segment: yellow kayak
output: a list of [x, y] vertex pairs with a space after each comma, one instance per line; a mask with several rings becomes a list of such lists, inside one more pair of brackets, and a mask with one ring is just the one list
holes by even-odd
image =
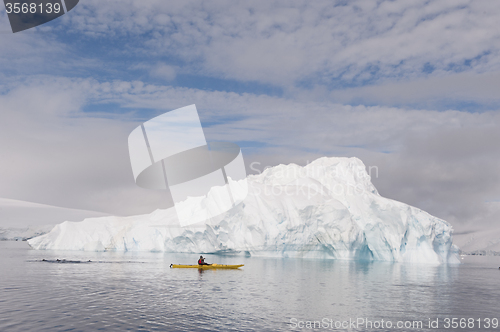
[[171, 264], [170, 267], [173, 268], [188, 268], [207, 269], [237, 269], [245, 265], [242, 264], [240, 265], [225, 265], [219, 264], [199, 265], [187, 265], [175, 264]]

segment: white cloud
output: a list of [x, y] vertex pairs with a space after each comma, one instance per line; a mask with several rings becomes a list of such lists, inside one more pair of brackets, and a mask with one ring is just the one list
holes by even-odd
[[499, 226], [497, 217], [500, 211], [496, 205], [496, 211], [490, 203], [500, 197], [500, 147], [498, 143], [500, 136], [499, 124], [500, 116], [491, 113], [486, 116], [478, 116], [475, 120], [480, 120], [482, 124], [477, 123], [467, 127], [442, 129], [436, 128], [424, 136], [409, 135], [403, 148], [396, 155], [385, 155], [371, 156], [364, 159], [378, 165], [381, 178], [374, 180], [381, 194], [416, 205], [451, 222], [460, 229], [466, 225], [470, 228], [481, 228], [482, 224]]
[[[1, 36], [0, 60], [3, 65], [2, 73], [64, 73], [70, 75], [93, 72], [112, 75], [113, 79], [122, 77], [116, 57], [137, 56], [141, 61], [127, 68], [143, 69], [151, 78], [172, 81], [179, 73], [183, 73], [277, 85], [285, 89], [286, 95], [316, 100], [321, 98], [343, 103], [402, 106], [406, 103], [423, 108], [441, 107], [451, 100], [478, 103], [486, 107], [499, 101], [495, 90], [500, 70], [500, 30], [496, 29], [500, 14], [500, 8], [491, 2], [457, 1], [383, 1], [376, 5], [371, 1], [355, 1], [336, 6], [330, 1], [257, 1], [248, 3], [229, 1], [218, 1], [205, 5], [198, 1], [187, 1], [172, 3], [157, 0], [89, 1], [82, 2], [69, 14], [62, 17], [52, 30], [85, 41], [123, 40], [121, 49], [114, 48], [112, 63], [75, 50], [60, 42], [56, 35], [37, 27], [36, 32]], [[4, 14], [0, 22], [7, 20]]]
[[387, 105], [401, 105], [416, 104], [425, 106], [430, 105], [437, 107], [444, 103], [476, 102], [488, 106], [493, 109], [499, 109], [498, 105], [500, 101], [500, 95], [497, 90], [500, 85], [500, 72], [479, 74], [465, 73], [419, 79], [417, 80], [382, 84], [339, 90], [328, 92], [323, 92], [322, 96], [328, 96], [333, 100], [342, 103], [353, 103]]
[[485, 203], [500, 196], [498, 135], [500, 116], [493, 112], [480, 113], [423, 111], [384, 107], [347, 106], [323, 102], [304, 102], [281, 98], [149, 85], [139, 82], [116, 81], [100, 83], [94, 80], [44, 78], [16, 87], [0, 98], [0, 149], [3, 162], [0, 166], [1, 181], [0, 196], [70, 207], [96, 210], [116, 214], [144, 213], [167, 204], [165, 195], [136, 187], [131, 173], [127, 148], [127, 136], [138, 124], [133, 113], [112, 116], [108, 119], [97, 118], [80, 110], [89, 103], [116, 102], [132, 112], [137, 107], [155, 109], [157, 114], [196, 102], [203, 123], [216, 123], [204, 129], [208, 140], [247, 141], [260, 145], [258, 149], [244, 148], [246, 163], [261, 162], [259, 169], [281, 162], [307, 162], [319, 156], [359, 156], [367, 165], [378, 166], [380, 178], [374, 180], [382, 194], [424, 208], [441, 217], [460, 223], [491, 215]]
[[384, 1], [376, 5], [371, 1], [355, 1], [336, 6], [332, 1], [259, 1], [249, 2], [219, 1], [206, 4], [196, 1], [169, 3], [152, 0], [146, 1], [120, 1], [120, 7], [114, 1], [86, 1], [71, 15], [67, 15], [68, 26], [83, 33], [103, 37], [126, 34], [135, 37], [127, 44], [141, 46], [137, 51], [154, 55], [165, 54], [187, 61], [191, 70], [219, 77], [275, 84], [287, 87], [308, 79], [328, 84], [332, 79], [347, 83], [387, 78], [410, 79], [428, 76], [423, 70], [425, 66], [435, 71], [432, 75], [446, 74], [448, 70], [482, 73], [499, 69], [500, 32], [497, 28], [500, 10], [493, 2], [455, 1]]
[[175, 79], [176, 75], [176, 71], [174, 67], [172, 66], [167, 65], [163, 63], [158, 63], [158, 64], [150, 69], [150, 75], [153, 77], [159, 78], [165, 81], [171, 81]]
[[[294, 161], [302, 163], [322, 155], [360, 156], [367, 164], [380, 166], [380, 178], [374, 179], [382, 194], [422, 207], [439, 216], [459, 222], [494, 217], [485, 202], [499, 197], [498, 167], [500, 156], [497, 146], [499, 118], [495, 112], [469, 113], [451, 110], [439, 112], [425, 106], [445, 102], [479, 102], [494, 107], [499, 101], [496, 89], [500, 82], [499, 6], [495, 2], [463, 1], [355, 1], [336, 6], [331, 1], [260, 1], [250, 2], [216, 1], [208, 3], [197, 1], [167, 2], [157, 0], [89, 1], [81, 3], [49, 30], [37, 27], [36, 33], [0, 34], [0, 76], [5, 84], [0, 87], [0, 175], [1, 179], [0, 196], [119, 214], [146, 212], [165, 203], [163, 195], [135, 187], [129, 164], [125, 137], [137, 125], [135, 109], [151, 108], [158, 113], [196, 103], [203, 122], [212, 124], [204, 129], [209, 140], [248, 141], [260, 148], [245, 148], [248, 163], [255, 160], [265, 165]], [[123, 55], [127, 68], [142, 69], [150, 77], [171, 80], [182, 73], [278, 85], [285, 89], [285, 98], [155, 85], [124, 79], [119, 67]], [[111, 46], [109, 54], [98, 48], [87, 50], [72, 48], [59, 40], [61, 36], [92, 44], [121, 41], [119, 49]], [[121, 114], [82, 113], [82, 109], [96, 103], [116, 103], [123, 107]], [[60, 78], [50, 76], [54, 72], [73, 77], [83, 76], [79, 69], [94, 76], [113, 69], [112, 79]], [[42, 73], [47, 75], [27, 78], [27, 73]], [[345, 103], [362, 104], [353, 108]], [[2, 12], [0, 23], [6, 20]]]
[[[115, 214], [128, 213], [132, 211], [140, 212], [141, 208], [136, 208], [144, 201], [161, 206], [165, 205], [157, 193], [152, 193], [135, 187], [131, 173], [127, 166], [129, 162], [126, 141], [134, 122], [122, 116], [125, 121], [90, 117], [82, 112], [81, 108], [93, 98], [97, 83], [89, 80], [52, 79], [46, 77], [13, 87], [5, 94], [0, 96], [0, 178], [0, 197], [14, 198], [59, 206], [98, 210]], [[125, 201], [138, 204], [127, 209], [121, 208]]]

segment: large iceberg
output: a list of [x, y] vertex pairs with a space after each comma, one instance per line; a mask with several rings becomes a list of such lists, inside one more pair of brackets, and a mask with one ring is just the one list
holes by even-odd
[[[29, 244], [35, 249], [139, 251], [206, 253], [284, 257], [299, 257], [429, 263], [459, 263], [458, 250], [452, 243], [452, 228], [448, 223], [417, 208], [379, 196], [362, 161], [356, 158], [329, 158], [323, 157], [303, 167], [294, 164], [278, 166], [266, 169], [262, 174], [247, 176], [248, 196], [243, 202], [224, 214], [205, 223], [181, 227], [174, 209], [158, 210], [146, 215], [126, 217], [109, 217], [91, 218], [78, 222], [65, 222], [57, 225], [49, 233], [29, 240]], [[192, 207], [193, 215], [208, 201], [202, 197], [191, 197], [182, 203]], [[243, 181], [230, 181], [231, 191], [246, 190], [242, 185]], [[213, 187], [208, 195], [218, 195], [225, 187]]]

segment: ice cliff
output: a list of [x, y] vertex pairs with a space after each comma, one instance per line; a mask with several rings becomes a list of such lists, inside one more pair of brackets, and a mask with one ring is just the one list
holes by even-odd
[[[127, 217], [109, 217], [91, 218], [78, 222], [64, 222], [54, 227], [51, 232], [29, 240], [29, 244], [36, 249], [82, 250], [95, 251], [111, 250], [122, 251], [144, 251], [240, 254], [256, 256], [305, 257], [428, 263], [458, 263], [458, 250], [452, 243], [452, 228], [448, 223], [417, 208], [380, 196], [372, 183], [363, 163], [357, 158], [325, 158], [317, 160], [303, 167], [293, 164], [268, 168], [261, 174], [249, 176], [247, 180], [249, 193], [245, 201], [228, 212], [206, 223], [184, 227], [180, 226], [174, 209], [157, 210], [150, 214]], [[205, 199], [197, 197], [186, 200], [183, 204], [192, 205], [193, 211], [204, 204]], [[242, 181], [236, 182], [230, 181], [232, 191], [237, 191]], [[218, 191], [228, 188], [213, 188], [208, 195], [217, 195]]]

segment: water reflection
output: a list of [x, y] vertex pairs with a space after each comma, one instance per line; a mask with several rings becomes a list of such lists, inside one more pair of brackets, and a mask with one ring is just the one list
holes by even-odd
[[[212, 256], [211, 262], [222, 264], [246, 264], [241, 270], [170, 269], [170, 264], [195, 262], [198, 255], [150, 253], [100, 253], [33, 251], [23, 247], [9, 249], [0, 243], [0, 263], [3, 267], [0, 271], [0, 330], [27, 330], [46, 331], [71, 329], [121, 331], [126, 329], [172, 331], [201, 330], [210, 331], [231, 330], [290, 331], [290, 319], [315, 320], [329, 319], [346, 320], [361, 317], [372, 319], [399, 320], [424, 320], [453, 314], [459, 317], [497, 317], [500, 292], [497, 286], [499, 271], [497, 262], [494, 269], [486, 265], [436, 266], [323, 260], [271, 259]], [[42, 259], [51, 260], [64, 259], [91, 263], [46, 263]]]

